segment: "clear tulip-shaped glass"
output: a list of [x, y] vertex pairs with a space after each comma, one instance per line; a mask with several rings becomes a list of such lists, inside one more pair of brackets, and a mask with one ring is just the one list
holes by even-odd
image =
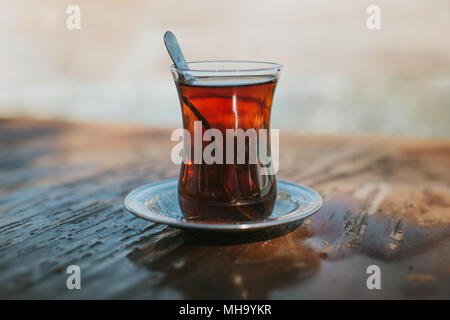
[[[271, 159], [270, 130], [270, 117], [273, 96], [282, 67], [278, 64], [265, 62], [246, 62], [218, 61], [216, 62], [188, 62], [189, 69], [179, 69], [173, 64], [170, 69], [174, 78], [180, 100], [184, 130], [184, 159], [181, 165], [178, 186], [178, 198], [181, 209], [187, 220], [206, 221], [243, 221], [264, 219], [272, 213], [276, 197], [276, 180], [275, 173], [265, 170], [268, 161], [260, 156], [265, 153]], [[264, 135], [259, 134], [266, 131], [266, 139], [261, 139]]]

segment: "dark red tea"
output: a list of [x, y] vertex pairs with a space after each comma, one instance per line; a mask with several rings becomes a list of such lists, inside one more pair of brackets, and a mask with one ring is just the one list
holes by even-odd
[[[204, 163], [196, 164], [192, 160], [181, 165], [178, 190], [180, 207], [186, 218], [190, 220], [215, 221], [234, 221], [257, 220], [267, 217], [273, 210], [276, 194], [276, 184], [275, 175], [260, 175], [261, 163], [250, 163], [248, 156], [249, 139], [245, 139], [245, 163], [241, 164], [236, 163], [226, 164], [226, 150], [223, 151], [223, 164], [208, 164]], [[210, 128], [219, 129], [223, 136], [225, 145], [226, 130], [239, 128], [245, 131], [252, 128], [256, 130], [265, 129], [269, 130], [272, 100], [276, 84], [277, 78], [265, 78], [233, 79], [211, 79], [191, 84], [176, 83], [181, 103], [184, 128], [189, 131], [191, 142], [191, 154], [194, 155], [194, 121], [202, 121], [202, 132]], [[202, 150], [211, 142], [202, 141]], [[235, 143], [235, 158], [237, 144]], [[270, 139], [268, 147], [270, 151]]]

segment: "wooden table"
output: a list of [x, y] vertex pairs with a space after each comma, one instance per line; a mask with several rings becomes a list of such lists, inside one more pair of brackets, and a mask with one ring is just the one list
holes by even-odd
[[[0, 298], [254, 298], [293, 299], [316, 298], [450, 298], [450, 141], [384, 137], [307, 136], [292, 134], [281, 134], [279, 179], [285, 179], [315, 187], [324, 196], [324, 207], [290, 234], [249, 242], [230, 242], [225, 238], [203, 237], [139, 219], [125, 211], [123, 204], [124, 196], [134, 188], [146, 183], [177, 176], [178, 168], [170, 162], [170, 130], [88, 124], [74, 124], [25, 120], [2, 120], [0, 127]], [[81, 290], [67, 290], [68, 265], [78, 265], [81, 269]], [[369, 290], [366, 285], [369, 265], [377, 265], [381, 271], [381, 289]]]

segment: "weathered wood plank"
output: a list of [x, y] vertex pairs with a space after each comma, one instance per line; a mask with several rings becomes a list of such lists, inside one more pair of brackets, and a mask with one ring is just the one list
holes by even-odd
[[[138, 185], [178, 175], [178, 168], [170, 162], [170, 131], [131, 127], [16, 120], [2, 120], [0, 124], [0, 298], [341, 298], [450, 298], [450, 169], [450, 141], [379, 137], [347, 137], [282, 135], [280, 178], [313, 186], [324, 195], [325, 206], [296, 230], [286, 235], [251, 242], [201, 237], [138, 219], [123, 209], [123, 197]], [[82, 289], [69, 291], [66, 287], [66, 267], [72, 264], [80, 265], [82, 272]], [[368, 290], [366, 286], [366, 267], [372, 264], [379, 265], [382, 271], [382, 290]]]

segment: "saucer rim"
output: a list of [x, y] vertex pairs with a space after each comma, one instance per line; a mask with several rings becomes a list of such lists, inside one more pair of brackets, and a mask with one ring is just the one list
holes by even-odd
[[148, 209], [146, 214], [140, 212], [131, 206], [132, 198], [144, 190], [162, 184], [177, 182], [177, 178], [170, 178], [146, 184], [136, 188], [127, 194], [124, 200], [124, 204], [127, 211], [138, 217], [151, 222], [167, 225], [182, 229], [230, 232], [259, 230], [283, 225], [305, 219], [320, 210], [323, 204], [323, 198], [317, 191], [304, 185], [289, 181], [283, 180], [277, 180], [277, 185], [284, 184], [293, 187], [300, 188], [314, 194], [317, 198], [316, 203], [308, 210], [304, 212], [297, 212], [299, 209], [285, 215], [271, 219], [266, 219], [261, 221], [253, 222], [223, 223], [223, 224], [206, 223], [195, 221], [184, 221], [171, 217], [163, 216]]

